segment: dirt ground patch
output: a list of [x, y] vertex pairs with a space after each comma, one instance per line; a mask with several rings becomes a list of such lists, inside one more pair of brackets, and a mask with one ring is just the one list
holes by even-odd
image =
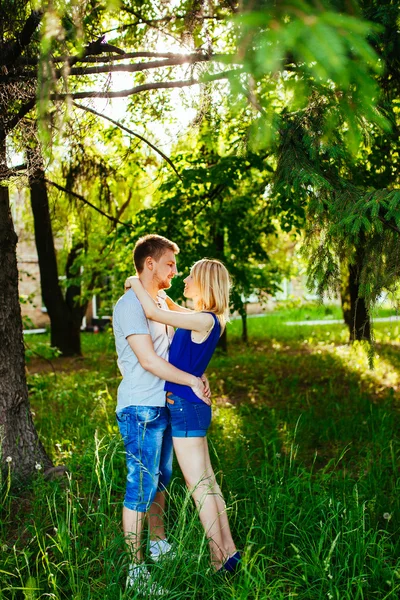
[[39, 373], [58, 372], [72, 372], [89, 368], [89, 363], [88, 359], [82, 356], [83, 357], [60, 357], [52, 360], [38, 357], [31, 358], [26, 365], [26, 371], [28, 375]]

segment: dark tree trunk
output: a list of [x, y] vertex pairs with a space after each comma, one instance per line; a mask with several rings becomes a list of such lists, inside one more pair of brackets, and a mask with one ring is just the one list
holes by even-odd
[[241, 311], [242, 327], [242, 341], [247, 344], [248, 342], [248, 337], [247, 318], [247, 314], [246, 305], [243, 306], [243, 311]]
[[360, 276], [363, 264], [364, 256], [363, 245], [361, 241], [356, 251], [354, 262], [349, 264], [348, 273], [348, 282], [347, 286], [350, 308], [347, 315], [344, 317], [348, 319], [350, 342], [365, 340], [371, 343], [371, 325], [369, 312], [364, 298], [360, 296]]
[[81, 243], [76, 243], [71, 249], [68, 255], [66, 266], [66, 275], [68, 286], [66, 291], [65, 300], [70, 313], [73, 326], [74, 335], [78, 337], [79, 349], [80, 347], [80, 334], [83, 316], [85, 315], [88, 302], [82, 302], [81, 295], [80, 266], [77, 266], [76, 260], [84, 249], [84, 245]]
[[359, 296], [359, 265], [355, 264], [349, 266], [349, 287], [351, 307], [350, 310], [350, 325], [349, 329], [351, 342], [364, 340], [371, 341], [371, 329], [369, 312], [364, 298]]
[[80, 328], [82, 317], [81, 307], [79, 305], [79, 287], [78, 291], [78, 302], [76, 302], [76, 288], [69, 291], [65, 300], [59, 282], [56, 255], [52, 230], [48, 196], [42, 160], [39, 147], [27, 150], [29, 168], [29, 181], [31, 197], [31, 203], [34, 220], [35, 238], [38, 255], [42, 295], [44, 303], [47, 309], [51, 324], [51, 345], [58, 348], [64, 356], [81, 355]]
[[[216, 250], [216, 258], [223, 261], [224, 259], [224, 232], [223, 228], [217, 220], [215, 223], [214, 236], [214, 242]], [[222, 352], [227, 353], [228, 348], [227, 337], [227, 330], [225, 326], [224, 331], [219, 340], [217, 346]]]
[[[16, 255], [17, 236], [13, 226], [9, 203], [9, 194], [7, 186], [0, 186], [0, 349], [0, 424], [1, 464], [3, 473], [10, 466], [14, 475], [23, 480], [34, 473], [36, 465], [40, 464], [43, 469], [51, 468], [52, 464], [38, 438], [31, 415], [25, 373], [24, 350], [21, 315], [18, 290], [18, 275]], [[12, 462], [6, 461], [9, 456]]]
[[340, 290], [341, 300], [341, 305], [343, 314], [343, 318], [346, 325], [351, 329], [351, 301], [349, 283], [349, 275], [348, 264], [342, 265], [341, 272], [341, 286]]
[[226, 326], [220, 338], [219, 339], [217, 346], [222, 352], [227, 353], [227, 333]]

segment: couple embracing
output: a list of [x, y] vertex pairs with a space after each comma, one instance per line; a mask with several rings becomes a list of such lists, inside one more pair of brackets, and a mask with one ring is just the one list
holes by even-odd
[[150, 575], [143, 561], [142, 534], [144, 521], [148, 516], [150, 535], [150, 554], [154, 561], [171, 552], [164, 528], [165, 491], [172, 475], [173, 449], [196, 507], [209, 544], [212, 565], [216, 572], [234, 571], [240, 559], [230, 531], [224, 500], [211, 466], [206, 435], [211, 421], [210, 391], [207, 379], [204, 374], [224, 327], [229, 304], [229, 275], [223, 264], [216, 260], [202, 259], [195, 263], [185, 281], [185, 297], [193, 299], [194, 311], [175, 304], [165, 293], [176, 273], [176, 256], [179, 252], [178, 245], [161, 236], [149, 235], [138, 240], [133, 253], [134, 263], [138, 277], [129, 277], [125, 283], [126, 293], [119, 300], [114, 308], [113, 323], [119, 365], [123, 378], [119, 386], [116, 414], [126, 453], [127, 471], [126, 491], [123, 508], [123, 530], [132, 558], [126, 583], [138, 591], [151, 589], [152, 595], [159, 596], [166, 592], [158, 584], [150, 582]]

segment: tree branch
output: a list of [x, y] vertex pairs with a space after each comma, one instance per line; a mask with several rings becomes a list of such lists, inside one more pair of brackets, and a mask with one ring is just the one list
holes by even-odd
[[2, 163], [0, 163], [0, 181], [6, 180], [13, 176], [15, 176], [19, 171], [23, 171], [27, 168], [27, 164], [22, 164], [17, 166], [8, 168], [6, 164]]
[[39, 10], [33, 10], [27, 20], [21, 32], [17, 37], [15, 42], [10, 45], [3, 50], [0, 55], [0, 65], [4, 65], [8, 66], [12, 65], [21, 54], [26, 46], [28, 46], [34, 33], [39, 25], [41, 21], [43, 13]]
[[103, 34], [96, 40], [94, 42], [90, 42], [84, 49], [83, 56], [96, 55], [106, 53], [111, 53], [115, 52], [118, 55], [123, 56], [125, 55], [125, 51], [114, 45], [108, 44], [110, 43], [105, 42], [105, 35]]
[[238, 73], [239, 69], [236, 69], [208, 76], [202, 80], [191, 79], [187, 80], [164, 82], [156, 82], [144, 84], [126, 90], [101, 92], [95, 91], [88, 91], [68, 93], [53, 94], [49, 97], [53, 100], [59, 100], [69, 98], [75, 99], [90, 98], [120, 98], [129, 96], [143, 91], [161, 89], [183, 88], [195, 85], [198, 85], [216, 80], [227, 79], [234, 73]]
[[60, 191], [61, 191], [80, 200], [95, 210], [108, 219], [116, 224], [120, 224], [128, 228], [135, 229], [131, 224], [127, 223], [121, 221], [115, 217], [104, 212], [99, 208], [94, 205], [89, 201], [83, 197], [83, 196], [65, 188], [54, 182], [48, 179], [45, 179], [46, 183], [51, 185]]
[[[151, 69], [186, 64], [192, 64], [196, 62], [204, 62], [210, 59], [205, 55], [193, 55], [191, 56], [179, 56], [157, 61], [151, 61], [133, 64], [108, 65], [104, 65], [93, 67], [72, 67], [69, 71], [57, 70], [55, 74], [58, 78], [64, 75], [85, 75], [105, 73], [116, 72], [138, 72]], [[27, 78], [34, 78], [38, 75], [35, 69], [28, 71], [14, 71], [8, 75], [4, 75], [0, 76], [0, 82], [6, 82], [14, 79], [18, 80], [22, 77]], [[119, 58], [127, 58], [125, 56]]]
[[[126, 57], [125, 51], [114, 45], [109, 44], [104, 41], [105, 36], [100, 36], [97, 40], [91, 42], [85, 47], [80, 55], [63, 57], [58, 57], [64, 61], [62, 62], [67, 62], [71, 66], [78, 62], [84, 61], [87, 56], [99, 55], [105, 53], [112, 53], [121, 59]], [[38, 66], [40, 58], [36, 57], [32, 59], [21, 59], [17, 62], [17, 66]], [[25, 46], [30, 42], [30, 38], [26, 40], [26, 34], [23, 39], [26, 41]], [[23, 48], [20, 51], [15, 57], [15, 59], [19, 57]], [[0, 59], [0, 64], [5, 64], [3, 58]], [[39, 11], [33, 11], [32, 14], [35, 13], [39, 14]], [[18, 41], [21, 43], [22, 33]], [[58, 62], [57, 58], [52, 62]]]
[[[79, 63], [105, 63], [128, 59], [145, 58], [181, 58], [185, 57], [189, 59], [194, 59], [198, 57], [200, 61], [203, 56], [208, 56], [209, 60], [221, 60], [231, 55], [220, 54], [208, 55], [197, 52], [195, 53], [183, 54], [168, 52], [148, 52], [142, 51], [140, 52], [136, 52], [126, 53], [122, 55], [114, 54], [102, 57], [94, 56], [60, 56], [52, 57], [52, 63], [67, 63], [71, 64], [72, 61]], [[35, 66], [39, 63], [39, 58], [28, 58], [20, 57], [16, 63], [19, 66]]]
[[[185, 14], [179, 15], [167, 16], [156, 19], [151, 19], [147, 21], [147, 25], [151, 23], [153, 26], [159, 23], [169, 23], [173, 21], [181, 20], [185, 20]], [[116, 31], [122, 31], [127, 29], [138, 25], [144, 23], [139, 18], [137, 21], [119, 26], [103, 32], [105, 34], [110, 33]], [[206, 20], [223, 21], [224, 17], [216, 15], [204, 15], [201, 17], [205, 22]]]
[[70, 70], [70, 75], [93, 74], [117, 71], [135, 72], [157, 68], [171, 66], [186, 64], [192, 64], [196, 62], [204, 62], [210, 59], [205, 55], [194, 55], [192, 56], [184, 56], [169, 58], [157, 61], [150, 61], [141, 63], [131, 64], [113, 65], [93, 67], [75, 67]]
[[7, 135], [19, 122], [24, 116], [30, 112], [35, 105], [36, 100], [33, 98], [22, 106], [17, 114], [8, 121], [4, 129], [0, 129], [0, 144], [5, 140]]
[[[70, 98], [74, 99], [91, 98], [118, 98], [125, 97], [148, 90], [163, 89], [182, 88], [218, 80], [229, 79], [231, 75], [239, 73], [241, 69], [234, 69], [229, 71], [208, 76], [202, 80], [197, 80], [193, 79], [180, 81], [162, 82], [156, 82], [140, 85], [130, 89], [113, 92], [100, 92], [96, 91], [92, 92], [82, 92], [55, 94], [50, 95], [50, 99], [54, 101], [58, 101]], [[22, 106], [17, 114], [8, 121], [7, 125], [4, 129], [0, 129], [0, 144], [4, 141], [7, 135], [32, 108], [34, 108], [36, 100], [33, 98]]]
[[122, 3], [120, 5], [120, 9], [134, 16], [138, 19], [140, 23], [144, 23], [150, 27], [157, 30], [159, 32], [161, 31], [164, 35], [172, 39], [176, 42], [181, 42], [178, 38], [168, 31], [164, 31], [161, 29], [150, 20], [145, 19], [140, 13]]
[[124, 125], [113, 119], [104, 114], [98, 112], [91, 108], [83, 106], [73, 101], [73, 105], [80, 109], [91, 113], [97, 116], [104, 118], [118, 127], [122, 130], [139, 139], [144, 142], [162, 157], [171, 167], [180, 179], [183, 179], [172, 162], [165, 154], [149, 141], [145, 138], [139, 134], [131, 130]]

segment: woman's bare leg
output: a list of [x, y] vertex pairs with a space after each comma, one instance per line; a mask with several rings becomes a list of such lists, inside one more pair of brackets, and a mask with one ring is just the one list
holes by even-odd
[[212, 563], [217, 570], [221, 567], [226, 558], [219, 514], [219, 506], [218, 499], [214, 494], [215, 476], [208, 468], [209, 458], [206, 437], [191, 437], [185, 438], [173, 437], [174, 450], [183, 475], [197, 507], [200, 519], [209, 542]]
[[[207, 440], [204, 436], [204, 438], [174, 438], [174, 448], [186, 482], [193, 495], [196, 504], [199, 508], [199, 515], [208, 537], [212, 537], [214, 543], [210, 545], [212, 557], [215, 552], [213, 546], [217, 545], [219, 549], [217, 555], [221, 562], [227, 557], [235, 553], [236, 549], [231, 533], [226, 512], [226, 507], [221, 490], [216, 480], [211, 464]], [[212, 497], [213, 502], [209, 499], [205, 502], [205, 494]], [[213, 526], [209, 530], [209, 524]]]
[[216, 500], [220, 526], [223, 547], [225, 555], [230, 556], [236, 552], [236, 547], [234, 542], [232, 536], [226, 511], [226, 505], [220, 488], [216, 480], [212, 467], [210, 459], [207, 438], [205, 438], [206, 465], [207, 473], [209, 473], [213, 483], [212, 492]]

